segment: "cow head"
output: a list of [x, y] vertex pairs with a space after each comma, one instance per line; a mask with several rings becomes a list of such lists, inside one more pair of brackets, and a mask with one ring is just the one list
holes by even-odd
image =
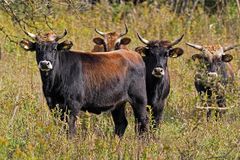
[[72, 46], [73, 45], [71, 41], [67, 41], [67, 40], [61, 43], [58, 43], [58, 39], [59, 40], [64, 37], [67, 33], [66, 29], [62, 35], [57, 35], [54, 33], [49, 33], [42, 35], [37, 35], [27, 32], [24, 33], [34, 40], [34, 42], [26, 39], [24, 39], [20, 42], [20, 46], [24, 49], [28, 51], [36, 51], [36, 58], [38, 65], [39, 69], [44, 72], [45, 71], [46, 72], [52, 70], [55, 64], [55, 60], [57, 55], [60, 52], [65, 50], [69, 50]]
[[147, 71], [147, 73], [151, 73], [154, 77], [159, 78], [163, 77], [166, 71], [167, 67], [168, 56], [169, 57], [176, 58], [180, 56], [184, 53], [183, 49], [179, 48], [173, 48], [173, 46], [179, 43], [182, 39], [184, 35], [172, 42], [172, 43], [168, 41], [158, 41], [160, 40], [153, 41], [149, 41], [145, 39], [142, 37], [137, 33], [137, 35], [141, 42], [142, 42], [147, 46], [143, 47], [137, 47], [135, 50], [140, 53], [143, 53], [144, 55], [144, 60], [146, 65]]
[[126, 45], [130, 43], [131, 41], [131, 39], [127, 37], [122, 37], [128, 33], [128, 29], [126, 23], [125, 25], [125, 31], [121, 33], [117, 32], [110, 32], [106, 33], [102, 32], [97, 29], [95, 29], [96, 32], [104, 38], [97, 37], [93, 39], [93, 42], [104, 47], [104, 51], [110, 51], [120, 49], [122, 45]]
[[229, 54], [226, 54], [226, 52], [240, 45], [234, 45], [227, 47], [223, 47], [219, 45], [213, 45], [203, 46], [190, 43], [185, 43], [189, 46], [200, 51], [201, 51], [201, 53], [192, 55], [192, 59], [194, 60], [198, 59], [201, 64], [206, 68], [206, 70], [208, 77], [216, 77], [220, 74], [221, 70], [221, 66], [222, 68], [224, 64], [224, 62], [230, 62], [233, 58], [233, 56]]

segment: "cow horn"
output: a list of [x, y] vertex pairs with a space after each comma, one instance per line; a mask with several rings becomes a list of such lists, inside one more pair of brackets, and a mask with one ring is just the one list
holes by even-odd
[[169, 46], [171, 47], [177, 44], [183, 39], [184, 35], [184, 33], [181, 37], [172, 42]]
[[124, 23], [125, 27], [125, 32], [121, 33], [120, 36], [121, 37], [127, 34], [128, 32], [128, 28], [126, 24], [127, 23]]
[[137, 35], [141, 42], [142, 42], [147, 45], [149, 44], [149, 41], [140, 36], [140, 34], [138, 32]]
[[60, 40], [61, 39], [65, 36], [66, 36], [67, 32], [67, 30], [65, 29], [63, 34], [62, 35], [58, 35], [55, 40], [56, 41]]
[[96, 33], [97, 33], [102, 36], [105, 36], [105, 33], [100, 31], [99, 30], [95, 28]]
[[37, 40], [37, 35], [34, 34], [26, 31], [24, 31], [25, 34], [31, 38], [35, 40]]
[[201, 51], [203, 50], [203, 47], [199, 45], [190, 43], [187, 42], [186, 45], [187, 45]]
[[240, 46], [240, 44], [236, 44], [238, 45], [233, 45], [226, 47], [223, 48], [223, 51], [226, 52]]

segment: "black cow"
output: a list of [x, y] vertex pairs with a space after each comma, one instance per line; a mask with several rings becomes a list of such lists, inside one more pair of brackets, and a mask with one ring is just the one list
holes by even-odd
[[173, 46], [177, 44], [182, 40], [183, 36], [183, 35], [178, 39], [171, 43], [168, 41], [158, 41], [160, 40], [153, 41], [149, 41], [143, 38], [137, 33], [138, 37], [142, 43], [143, 42], [146, 46], [144, 47], [138, 47], [137, 46], [136, 51], [144, 54], [143, 59], [145, 63], [146, 67], [146, 81], [147, 93], [148, 105], [150, 105], [153, 113], [153, 126], [156, 127], [159, 125], [160, 120], [162, 120], [163, 111], [166, 99], [168, 97], [170, 88], [170, 81], [168, 67], [167, 63], [168, 61], [168, 57], [170, 57], [175, 58], [180, 56], [184, 53], [183, 49], [179, 48], [173, 48]]
[[136, 120], [136, 127], [140, 133], [147, 130], [148, 119], [147, 115], [146, 106], [147, 100], [146, 96], [145, 73], [145, 65], [140, 55], [134, 51], [120, 50], [106, 53], [100, 53], [96, 54], [83, 52], [68, 51], [72, 44], [67, 41], [60, 43], [56, 42], [68, 32], [66, 32], [61, 36], [57, 36], [53, 34], [48, 34], [41, 36], [26, 32], [27, 35], [33, 38], [36, 42], [32, 42], [28, 40], [22, 40], [20, 43], [25, 50], [32, 51], [36, 51], [36, 59], [40, 70], [44, 95], [50, 109], [56, 108], [57, 103], [62, 110], [62, 114], [69, 113], [68, 123], [69, 127], [69, 135], [70, 137], [74, 135], [76, 131], [75, 126], [76, 117], [80, 110], [99, 114], [104, 111], [111, 111], [115, 126], [115, 133], [119, 136], [123, 135], [127, 126], [127, 121], [125, 115], [124, 104], [128, 101], [132, 106]]
[[[206, 102], [204, 106], [212, 108], [211, 107], [214, 102], [214, 98], [213, 95], [217, 96], [216, 97], [216, 102], [219, 107], [226, 107], [226, 103], [225, 92], [226, 88], [224, 87], [234, 80], [234, 75], [231, 64], [229, 63], [233, 58], [233, 56], [229, 54], [226, 54], [226, 52], [238, 46], [239, 45], [234, 45], [227, 47], [223, 47], [220, 45], [209, 45], [203, 46], [190, 43], [186, 43], [187, 45], [196, 49], [200, 51], [202, 53], [194, 54], [192, 57], [193, 61], [194, 60], [198, 59], [200, 63], [197, 73], [195, 75], [195, 85], [196, 89], [201, 97], [203, 103], [204, 101], [203, 96], [207, 94], [207, 104]], [[216, 117], [220, 116], [221, 118], [223, 111], [221, 111], [217, 110], [215, 114]], [[207, 110], [207, 120], [210, 117], [212, 109]]]

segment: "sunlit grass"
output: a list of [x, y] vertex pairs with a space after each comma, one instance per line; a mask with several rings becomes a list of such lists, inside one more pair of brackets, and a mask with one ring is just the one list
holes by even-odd
[[[55, 17], [50, 17], [54, 29], [60, 34], [66, 27], [69, 32], [66, 38], [74, 42], [74, 49], [90, 51], [93, 47], [92, 37], [98, 36], [94, 31], [95, 26], [103, 31], [120, 30], [124, 27], [124, 21], [128, 24], [129, 32], [127, 36], [131, 37], [132, 41], [129, 48], [133, 49], [142, 44], [136, 37], [136, 31], [141, 33], [146, 39], [166, 39], [173, 40], [182, 34], [186, 33], [183, 41], [178, 45], [184, 49], [185, 55], [176, 59], [169, 59], [169, 68], [171, 76], [171, 92], [165, 110], [164, 120], [160, 128], [144, 135], [142, 139], [137, 138], [134, 129], [134, 119], [131, 107], [127, 105], [127, 116], [129, 123], [125, 135], [121, 140], [113, 135], [114, 126], [110, 114], [106, 113], [97, 116], [92, 114], [81, 112], [77, 122], [77, 134], [75, 139], [68, 141], [64, 129], [64, 124], [59, 121], [55, 122], [45, 102], [42, 92], [40, 77], [35, 60], [35, 53], [25, 52], [16, 45], [1, 38], [0, 42], [3, 53], [0, 63], [0, 159], [172, 159], [239, 159], [240, 147], [240, 133], [239, 88], [239, 79], [236, 79], [236, 92], [227, 94], [228, 104], [235, 107], [229, 110], [221, 120], [215, 121], [214, 116], [210, 122], [206, 122], [206, 112], [200, 113], [195, 111], [196, 98], [197, 94], [193, 85], [194, 80], [195, 62], [191, 61], [191, 56], [195, 51], [185, 46], [184, 42], [190, 41], [201, 44], [212, 43], [219, 43], [226, 45], [239, 42], [238, 38], [240, 31], [239, 20], [232, 21], [233, 16], [223, 24], [217, 20], [215, 16], [209, 17], [199, 10], [199, 14], [194, 15], [193, 20], [188, 29], [184, 28], [187, 17], [183, 15], [179, 17], [170, 12], [166, 6], [160, 9], [150, 8], [143, 4], [133, 10], [123, 6], [113, 9], [100, 5], [93, 10], [82, 13], [69, 12], [64, 8], [59, 8]], [[7, 15], [0, 12], [1, 23], [7, 32], [17, 36], [16, 40], [26, 37], [16, 25], [12, 24], [10, 19]], [[235, 74], [238, 67], [239, 59], [238, 49], [230, 52], [234, 55], [233, 66]], [[48, 32], [49, 28], [40, 21], [37, 27]], [[210, 28], [211, 23], [215, 26]], [[28, 30], [34, 32], [33, 28]]]

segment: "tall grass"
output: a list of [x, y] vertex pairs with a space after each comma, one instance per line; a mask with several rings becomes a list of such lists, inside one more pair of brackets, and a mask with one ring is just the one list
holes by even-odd
[[[55, 6], [55, 15], [48, 18], [52, 26], [59, 34], [66, 28], [69, 32], [66, 38], [74, 42], [74, 49], [89, 51], [93, 46], [92, 38], [98, 35], [93, 31], [95, 27], [104, 31], [119, 30], [123, 29], [124, 20], [128, 25], [129, 29], [128, 35], [132, 40], [129, 48], [133, 49], [142, 44], [136, 37], [136, 31], [141, 33], [147, 39], [164, 39], [173, 40], [185, 32], [185, 39], [178, 45], [184, 49], [185, 53], [182, 57], [175, 59], [169, 59], [169, 68], [171, 76], [171, 92], [164, 111], [164, 120], [160, 128], [148, 133], [141, 139], [136, 136], [134, 130], [134, 120], [131, 107], [127, 106], [127, 116], [129, 123], [125, 135], [121, 140], [113, 135], [113, 122], [109, 113], [98, 115], [81, 112], [77, 122], [77, 134], [75, 139], [67, 140], [65, 132], [63, 128], [64, 124], [59, 121], [55, 123], [52, 115], [49, 111], [42, 93], [40, 76], [37, 67], [34, 53], [22, 51], [19, 46], [4, 39], [4, 35], [0, 33], [1, 38], [0, 43], [3, 52], [0, 64], [0, 159], [172, 159], [240, 159], [240, 135], [239, 86], [239, 79], [236, 78], [235, 92], [227, 95], [228, 106], [234, 106], [224, 116], [221, 120], [215, 121], [214, 116], [210, 122], [206, 122], [206, 113], [196, 111], [195, 106], [198, 100], [193, 82], [196, 65], [191, 59], [191, 54], [197, 51], [185, 46], [183, 42], [191, 42], [201, 44], [213, 44], [218, 43], [225, 45], [239, 43], [240, 23], [235, 10], [229, 8], [227, 14], [220, 18], [216, 16], [209, 17], [200, 9], [194, 14], [190, 23], [187, 15], [177, 16], [166, 7], [156, 8], [144, 4], [134, 8], [122, 5], [111, 8], [103, 4], [97, 6], [92, 10], [81, 13], [67, 10], [65, 7]], [[0, 11], [0, 23], [4, 26], [7, 33], [17, 36], [16, 41], [26, 37], [16, 25], [12, 23], [8, 15]], [[235, 49], [230, 53], [235, 57], [232, 62], [235, 74], [239, 65], [239, 50]], [[44, 32], [50, 30], [43, 21], [38, 21], [34, 24]], [[29, 28], [32, 33], [35, 29]]]

